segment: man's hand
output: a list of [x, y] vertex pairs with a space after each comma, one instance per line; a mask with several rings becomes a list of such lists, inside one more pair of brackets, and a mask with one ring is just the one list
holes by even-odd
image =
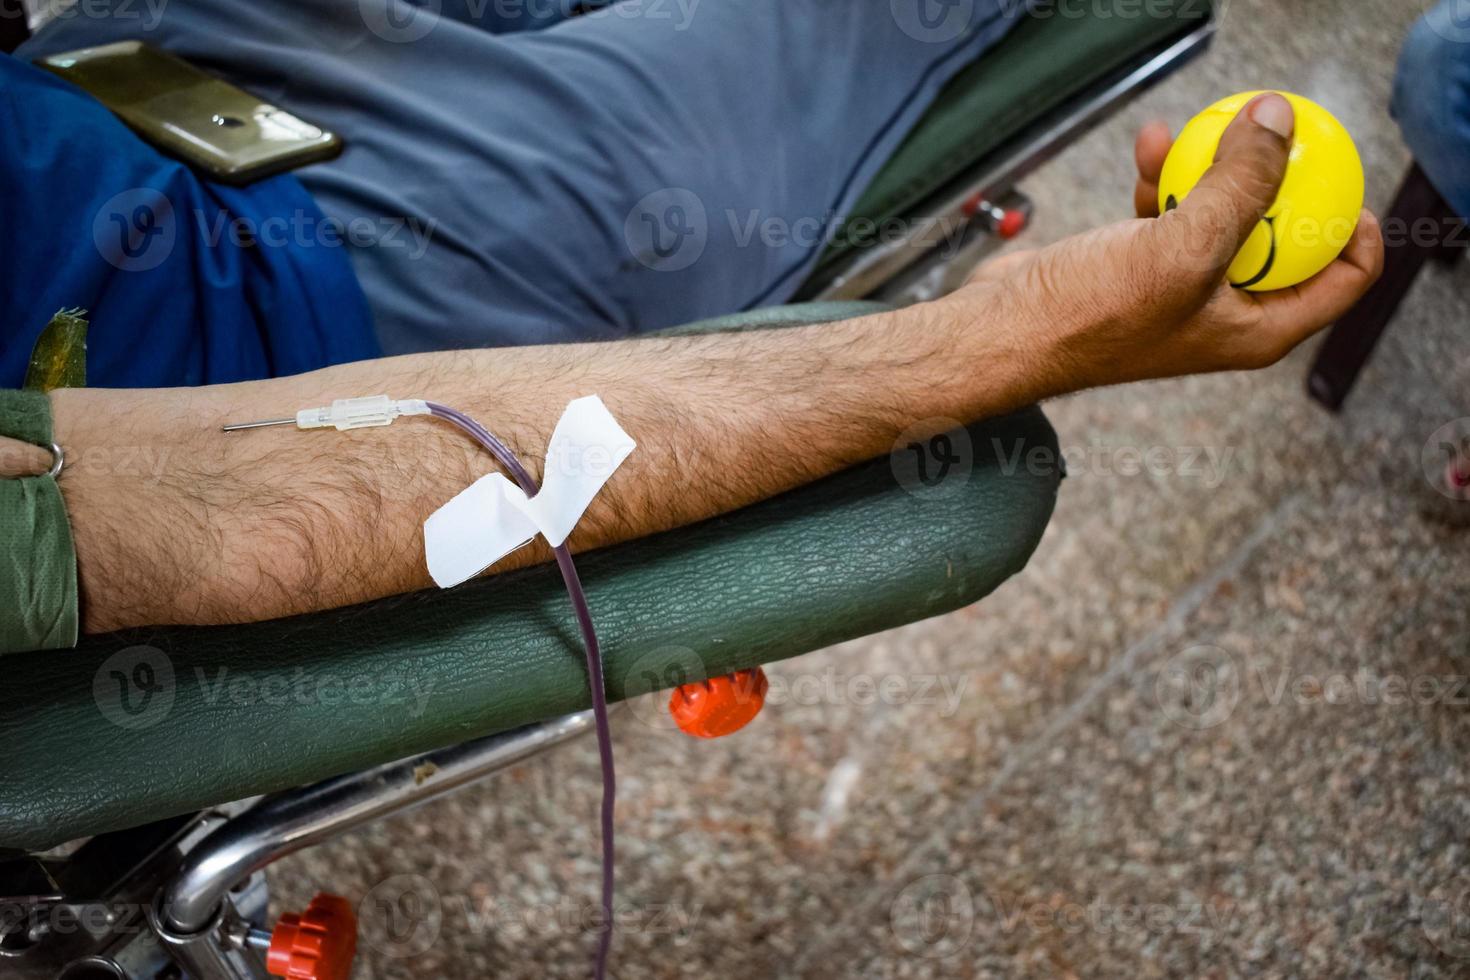
[[1139, 135], [1136, 151], [1139, 173], [1134, 202], [1140, 219], [1110, 226], [982, 267], [954, 301], [990, 300], [992, 286], [1008, 285], [1016, 308], [1029, 310], [1024, 328], [1036, 337], [1034, 348], [1052, 368], [1041, 393], [1054, 394], [1095, 386], [1176, 375], [1268, 366], [1350, 309], [1382, 272], [1383, 250], [1378, 220], [1365, 210], [1351, 241], [1335, 264], [1299, 287], [1261, 294], [1235, 289], [1226, 280], [1227, 269], [1250, 233], [1274, 201], [1286, 169], [1294, 122], [1290, 103], [1270, 93], [1252, 101], [1223, 135], [1215, 164], [1180, 207], [1160, 216], [1157, 208], [1158, 180], [1172, 140], [1164, 124], [1152, 124]]

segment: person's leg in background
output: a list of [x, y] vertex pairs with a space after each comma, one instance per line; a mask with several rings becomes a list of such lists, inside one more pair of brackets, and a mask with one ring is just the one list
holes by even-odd
[[1385, 330], [1426, 264], [1432, 260], [1448, 262], [1462, 257], [1470, 240], [1464, 220], [1470, 216], [1470, 4], [1463, 0], [1443, 0], [1413, 25], [1400, 54], [1390, 107], [1414, 159], [1383, 222], [1386, 250], [1384, 273], [1357, 305], [1332, 328], [1318, 351], [1307, 379], [1311, 397], [1333, 411], [1340, 409]]
[[[503, 36], [400, 0], [195, 0], [168, 6], [148, 39], [346, 137], [343, 156], [297, 172], [329, 218], [342, 224], [386, 352], [617, 337], [789, 298], [819, 254], [825, 233], [851, 204], [949, 77], [995, 42], [1026, 9], [1020, 0], [628, 0], [548, 28]], [[27, 46], [27, 58], [131, 36], [94, 15], [51, 26]]]
[[1470, 3], [1465, 0], [1444, 0], [1414, 24], [1402, 50], [1394, 87], [1392, 112], [1416, 161], [1440, 193], [1461, 217], [1470, 217]]

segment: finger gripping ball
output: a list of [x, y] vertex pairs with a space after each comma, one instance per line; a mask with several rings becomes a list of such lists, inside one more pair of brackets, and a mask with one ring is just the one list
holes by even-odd
[[[1287, 171], [1276, 200], [1252, 233], [1228, 270], [1227, 279], [1237, 287], [1259, 292], [1278, 290], [1304, 282], [1330, 266], [1352, 238], [1364, 204], [1365, 182], [1361, 160], [1350, 134], [1330, 112], [1306, 98], [1283, 92], [1295, 111], [1295, 130]], [[1261, 92], [1246, 92], [1226, 98], [1200, 113], [1184, 127], [1166, 159], [1159, 186], [1161, 212], [1177, 207], [1211, 166], [1224, 131], [1244, 107]]]

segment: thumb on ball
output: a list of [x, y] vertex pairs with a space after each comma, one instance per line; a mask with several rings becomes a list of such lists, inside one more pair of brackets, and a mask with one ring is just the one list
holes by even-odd
[[1222, 135], [1214, 163], [1178, 209], [1196, 234], [1208, 235], [1221, 267], [1228, 265], [1276, 199], [1287, 168], [1295, 122], [1292, 105], [1278, 93], [1265, 93], [1249, 102]]

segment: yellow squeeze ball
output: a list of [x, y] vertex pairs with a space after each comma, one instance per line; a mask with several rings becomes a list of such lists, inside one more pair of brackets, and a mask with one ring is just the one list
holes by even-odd
[[[1237, 287], [1259, 292], [1278, 290], [1304, 282], [1329, 266], [1352, 239], [1364, 204], [1365, 180], [1360, 156], [1349, 133], [1330, 112], [1306, 98], [1282, 92], [1295, 109], [1295, 132], [1286, 175], [1277, 198], [1229, 268], [1228, 280]], [[1212, 165], [1222, 134], [1242, 109], [1261, 92], [1246, 92], [1226, 98], [1200, 113], [1184, 127], [1166, 159], [1160, 182], [1160, 210], [1176, 208]]]

